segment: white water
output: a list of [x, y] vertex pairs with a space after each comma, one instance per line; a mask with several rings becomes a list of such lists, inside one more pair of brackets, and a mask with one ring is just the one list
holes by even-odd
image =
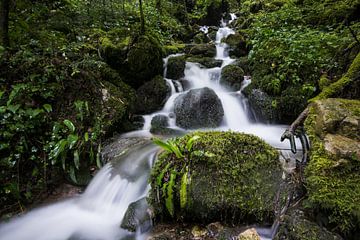
[[[18, 218], [13, 219], [8, 223], [0, 225], [0, 240], [55, 240], [78, 239], [87, 239], [118, 240], [132, 234], [119, 227], [129, 204], [147, 195], [149, 188], [147, 181], [150, 169], [157, 148], [147, 146], [136, 149], [124, 157], [120, 165], [106, 165], [96, 176], [83, 194], [72, 199], [34, 210]], [[172, 79], [166, 79], [167, 84], [171, 87], [171, 95], [161, 111], [144, 116], [145, 123], [142, 130], [124, 134], [123, 137], [143, 136], [150, 136], [151, 119], [158, 114], [163, 114], [169, 116], [171, 128], [180, 129], [176, 125], [173, 111], [175, 98], [181, 94], [192, 89], [206, 87], [212, 88], [221, 100], [224, 110], [224, 116], [222, 124], [217, 130], [228, 130], [256, 134], [275, 147], [288, 148], [288, 143], [280, 143], [279, 139], [286, 126], [278, 125], [268, 125], [251, 122], [246, 106], [246, 100], [240, 91], [251, 81], [248, 76], [244, 82], [242, 88], [231, 93], [219, 83], [222, 68], [236, 61], [228, 56], [227, 45], [221, 42], [222, 38], [235, 33], [223, 23], [216, 36], [216, 58], [224, 61], [221, 67], [209, 69], [203, 68], [199, 64], [187, 62], [184, 79], [188, 82], [188, 89], [183, 89], [179, 81]], [[164, 76], [166, 76], [166, 67], [169, 57], [164, 59], [165, 65]], [[137, 234], [135, 239], [142, 239], [146, 236]], [[232, 21], [236, 16], [232, 15]]]

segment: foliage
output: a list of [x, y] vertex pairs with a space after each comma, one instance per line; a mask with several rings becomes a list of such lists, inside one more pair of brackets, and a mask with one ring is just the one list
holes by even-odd
[[[338, 49], [342, 49], [350, 43], [350, 39], [345, 33], [344, 29], [335, 30], [331, 29], [316, 29], [306, 25], [303, 20], [303, 15], [299, 8], [291, 6], [280, 10], [269, 13], [257, 15], [253, 24], [251, 32], [252, 40], [251, 39], [252, 49], [249, 56], [254, 65], [254, 69], [259, 68], [263, 69], [262, 75], [269, 75], [269, 81], [263, 83], [258, 78], [258, 84], [269, 93], [276, 95], [280, 94], [284, 89], [291, 85], [299, 85], [310, 84], [315, 87], [322, 72], [335, 72], [341, 67], [334, 57], [338, 53]], [[313, 91], [308, 97], [312, 96], [315, 92]]]

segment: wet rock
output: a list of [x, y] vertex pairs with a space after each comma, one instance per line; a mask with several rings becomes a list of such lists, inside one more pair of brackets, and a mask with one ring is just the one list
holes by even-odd
[[206, 229], [204, 228], [202, 228], [196, 225], [196, 226], [193, 227], [191, 231], [191, 233], [193, 236], [193, 238], [197, 239], [201, 239], [207, 235], [208, 233]]
[[129, 152], [129, 150], [135, 147], [143, 145], [150, 142], [150, 138], [140, 137], [130, 137], [128, 138], [120, 136], [121, 137], [115, 137], [111, 139], [108, 143], [105, 143], [101, 153], [103, 162], [108, 162], [124, 155]]
[[239, 235], [236, 239], [239, 240], [260, 240], [260, 237], [256, 230], [257, 229], [252, 228], [250, 229], [248, 229], [240, 234]]
[[289, 239], [296, 240], [301, 240], [305, 239], [310, 240], [342, 240], [342, 238], [336, 234], [331, 232], [312, 221], [308, 220], [305, 216], [304, 211], [297, 209], [284, 216], [283, 220], [275, 237], [274, 240], [285, 240]]
[[190, 57], [186, 59], [186, 61], [191, 62], [193, 62], [198, 63], [207, 68], [221, 67], [222, 63], [222, 60], [217, 59], [210, 57]]
[[201, 57], [209, 57], [213, 58], [216, 54], [216, 48], [214, 44], [193, 44], [191, 45], [187, 45], [185, 49], [186, 54]]
[[150, 81], [141, 86], [136, 92], [137, 98], [134, 109], [134, 112], [140, 114], [147, 114], [161, 109], [166, 101], [168, 95], [170, 90], [162, 76], [157, 76]]
[[306, 129], [312, 146], [310, 154], [310, 159], [305, 171], [306, 183], [309, 198], [308, 205], [320, 213], [325, 217], [324, 226], [331, 228], [335, 228], [347, 239], [355, 239], [360, 229], [360, 206], [358, 203], [360, 200], [360, 176], [358, 170], [360, 167], [360, 140], [359, 136], [360, 104], [360, 100], [331, 99], [315, 101], [310, 107], [309, 114], [305, 122]]
[[[150, 181], [152, 188], [149, 199], [149, 203], [154, 206], [155, 215], [161, 219], [182, 219], [186, 221], [207, 223], [205, 222], [221, 221], [255, 223], [267, 223], [272, 222], [274, 215], [274, 201], [281, 179], [282, 172], [277, 151], [257, 137], [250, 135], [232, 132], [213, 132], [197, 132], [186, 135], [182, 138], [177, 140], [179, 149], [184, 149], [188, 141], [195, 135], [199, 137], [193, 144], [191, 152], [191, 165], [188, 165], [188, 157], [178, 158], [172, 153], [164, 152], [159, 156], [151, 175]], [[185, 186], [183, 181], [188, 182]]]
[[193, 42], [197, 44], [201, 44], [208, 43], [212, 40], [203, 32], [201, 32], [197, 34], [193, 37]]
[[276, 109], [274, 109], [272, 103], [273, 103], [273, 99], [267, 94], [259, 89], [251, 89], [251, 85], [245, 89], [244, 93], [247, 97], [257, 119], [264, 122], [268, 122], [268, 121], [272, 122], [277, 120], [278, 119]]
[[239, 33], [235, 33], [237, 34], [232, 34], [230, 35], [225, 39], [222, 41], [229, 45], [229, 52], [230, 56], [240, 57], [247, 56], [249, 52], [249, 47], [247, 46], [247, 42], [244, 36]]
[[172, 57], [168, 59], [168, 63], [167, 67], [166, 78], [173, 79], [175, 79], [176, 80], [184, 77], [185, 63], [185, 56], [180, 56], [176, 57]]
[[222, 67], [220, 82], [221, 83], [230, 88], [237, 91], [238, 90], [240, 90], [242, 81], [244, 80], [244, 72], [242, 68], [241, 70], [241, 67], [234, 65], [228, 65], [223, 68]]
[[157, 115], [153, 117], [151, 123], [151, 127], [150, 132], [153, 133], [159, 133], [163, 131], [164, 129], [165, 128], [169, 126], [169, 120], [167, 116], [165, 115]]
[[151, 212], [146, 201], [146, 198], [143, 198], [139, 200], [130, 204], [125, 214], [121, 224], [121, 227], [128, 230], [132, 232], [135, 232], [138, 228], [140, 232], [147, 232], [151, 227], [151, 223], [152, 219]]
[[206, 87], [206, 88], [197, 89], [193, 89], [186, 93], [182, 94], [175, 99], [175, 104], [174, 110], [176, 118], [176, 125], [186, 129], [191, 129], [211, 127], [215, 127], [219, 126], [222, 120], [224, 115], [224, 111], [220, 100], [216, 94], [212, 89]]

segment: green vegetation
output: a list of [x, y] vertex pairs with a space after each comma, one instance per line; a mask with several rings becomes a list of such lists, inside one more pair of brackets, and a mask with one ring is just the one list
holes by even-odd
[[[252, 79], [252, 88], [259, 88], [271, 96], [278, 104], [272, 106], [280, 113], [280, 121], [287, 122], [293, 120], [305, 108], [307, 100], [317, 95], [320, 90], [319, 80], [322, 75], [326, 75], [331, 83], [338, 80], [354, 58], [359, 50], [356, 34], [359, 30], [359, 25], [355, 16], [360, 5], [359, 1], [295, 1], [291, 0], [275, 1], [267, 0], [265, 1], [244, 1], [241, 5], [240, 11], [242, 16], [236, 25], [240, 34], [248, 36], [248, 46], [252, 46], [249, 55]], [[298, 100], [292, 99], [292, 105], [301, 106], [287, 115], [288, 96], [298, 96]], [[293, 95], [288, 94], [290, 88]]]

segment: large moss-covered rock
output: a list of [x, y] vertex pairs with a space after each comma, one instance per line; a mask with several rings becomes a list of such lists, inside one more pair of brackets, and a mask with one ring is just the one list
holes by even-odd
[[[149, 199], [153, 206], [157, 217], [191, 220], [206, 223], [213, 221], [250, 222], [256, 222], [260, 223], [271, 222], [274, 216], [274, 201], [281, 178], [282, 172], [278, 158], [278, 152], [256, 136], [232, 132], [195, 132], [176, 140], [177, 145], [185, 156], [177, 158], [175, 154], [168, 152], [164, 152], [160, 155], [152, 172], [150, 180], [152, 189]], [[185, 150], [190, 141], [194, 141], [190, 152]], [[194, 136], [199, 136], [195, 141]]]
[[359, 148], [360, 144], [360, 101], [356, 100], [335, 99], [317, 100], [310, 106], [309, 115], [305, 122], [307, 132], [311, 141], [312, 145], [310, 160], [305, 172], [309, 201], [312, 207], [328, 217], [328, 225], [345, 235], [347, 239], [354, 239], [360, 228], [360, 185], [360, 177], [359, 173], [360, 165], [360, 152]]
[[130, 204], [125, 214], [121, 224], [121, 227], [128, 230], [132, 232], [139, 230], [139, 232], [145, 232], [149, 230], [151, 228], [152, 222], [151, 210], [149, 208], [147, 203], [146, 198], [143, 198]]
[[182, 94], [175, 99], [174, 110], [176, 118], [176, 125], [186, 129], [191, 129], [211, 127], [215, 127], [219, 126], [222, 120], [224, 115], [224, 111], [220, 100], [216, 94], [212, 89], [206, 87], [199, 89], [193, 89], [186, 93]]
[[222, 67], [220, 82], [221, 83], [230, 88], [234, 90], [240, 90], [242, 81], [244, 80], [244, 72], [242, 68], [238, 66], [234, 65], [228, 65], [223, 68]]
[[137, 98], [134, 111], [135, 113], [144, 114], [151, 113], [162, 108], [164, 104], [169, 93], [169, 88], [167, 85], [165, 80], [160, 76], [156, 76], [155, 78], [141, 86], [136, 92]]
[[116, 42], [111, 41], [110, 39], [106, 37], [102, 37], [100, 40], [100, 53], [103, 58], [104, 58], [105, 62], [109, 64], [113, 69], [119, 70], [122, 66], [123, 65], [127, 55], [129, 44], [129, 40], [131, 39], [127, 38], [123, 39], [122, 41]]
[[185, 56], [180, 56], [176, 57], [172, 57], [168, 59], [166, 75], [166, 78], [175, 79], [179, 79], [184, 77], [184, 72], [186, 63], [185, 62]]
[[149, 81], [157, 75], [161, 75], [163, 71], [163, 62], [162, 58], [163, 54], [163, 50], [158, 40], [151, 36], [144, 35], [137, 38], [137, 39], [131, 46], [127, 54], [127, 58], [121, 70], [123, 74], [127, 76], [127, 83], [132, 86], [137, 87], [141, 86], [144, 82]]

